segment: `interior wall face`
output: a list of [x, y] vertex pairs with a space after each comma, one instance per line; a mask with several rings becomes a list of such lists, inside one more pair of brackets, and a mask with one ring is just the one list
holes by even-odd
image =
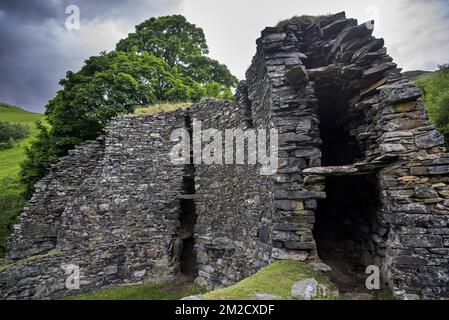
[[[273, 202], [272, 177], [259, 175], [260, 166], [250, 165], [223, 165], [219, 164], [207, 165], [203, 163], [195, 165], [195, 184], [196, 188], [195, 201], [198, 218], [195, 230], [195, 246], [199, 268], [199, 276], [196, 280], [197, 283], [209, 289], [230, 285], [256, 272], [271, 261], [271, 233]], [[248, 121], [248, 105], [237, 103], [206, 102], [191, 109], [192, 121], [202, 120], [202, 130], [217, 128], [224, 137], [225, 129], [255, 129], [248, 126], [249, 122], [260, 127], [264, 122], [255, 116], [252, 121]], [[203, 142], [202, 147], [207, 146], [207, 142]]]
[[386, 242], [373, 236], [380, 227], [377, 216], [379, 207], [379, 194], [377, 186], [377, 178], [375, 174], [368, 175], [340, 176], [326, 178], [326, 189], [327, 198], [319, 202], [317, 212], [317, 222], [314, 229], [314, 234], [318, 244], [318, 252], [321, 257], [330, 256], [337, 254], [341, 257], [346, 257], [366, 266], [372, 264], [374, 256], [378, 250], [377, 245]]

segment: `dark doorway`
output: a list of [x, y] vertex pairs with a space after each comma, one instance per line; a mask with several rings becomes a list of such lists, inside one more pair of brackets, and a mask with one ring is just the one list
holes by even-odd
[[194, 248], [195, 242], [193, 237], [190, 237], [183, 240], [182, 245], [183, 246], [180, 258], [180, 270], [182, 275], [194, 278], [197, 276], [198, 270], [195, 251]]
[[194, 234], [194, 230], [197, 218], [195, 211], [195, 204], [193, 199], [182, 199], [180, 202], [181, 207], [180, 224], [180, 237], [182, 241], [182, 250], [180, 256], [180, 270], [182, 274], [186, 276], [193, 277], [197, 276], [197, 271], [198, 271], [196, 259], [195, 245]]
[[351, 132], [359, 123], [359, 114], [355, 113], [350, 114], [347, 99], [336, 92], [327, 91], [324, 95], [319, 98], [320, 135], [322, 140], [322, 166], [338, 166], [352, 164], [362, 157], [361, 149], [358, 142], [355, 137]]
[[333, 268], [332, 279], [344, 290], [364, 289], [366, 276], [365, 272], [367, 265], [376, 265], [380, 267], [385, 256], [385, 239], [388, 230], [379, 222], [379, 201], [378, 180], [376, 174], [363, 174], [365, 175], [342, 176], [327, 176], [325, 189], [327, 198], [318, 202], [318, 207], [316, 213], [316, 223], [314, 229], [314, 235], [317, 245], [318, 254], [321, 260]]

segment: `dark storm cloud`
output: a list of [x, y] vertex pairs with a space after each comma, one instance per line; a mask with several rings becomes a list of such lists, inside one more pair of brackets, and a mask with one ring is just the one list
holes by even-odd
[[52, 1], [40, 1], [18, 0], [2, 0], [0, 3], [0, 10], [8, 14], [9, 16], [13, 16], [20, 19], [37, 19], [39, 20], [47, 18], [51, 18], [56, 17], [58, 13], [57, 8]]
[[[75, 71], [79, 69], [84, 59], [101, 51], [113, 49], [115, 43], [122, 37], [133, 30], [133, 26], [150, 17], [172, 12], [182, 0], [99, 0], [95, 1], [83, 0], [44, 0], [40, 1], [18, 0], [0, 0], [0, 101], [24, 107], [30, 110], [41, 112], [48, 100], [52, 98], [58, 89], [58, 81], [64, 77], [66, 71], [71, 70]], [[77, 5], [80, 9], [81, 26], [80, 30], [68, 30], [64, 27], [67, 16], [66, 11], [67, 5]]]

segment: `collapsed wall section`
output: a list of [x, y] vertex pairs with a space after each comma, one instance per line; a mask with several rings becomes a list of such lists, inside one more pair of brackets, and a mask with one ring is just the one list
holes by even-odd
[[93, 171], [104, 154], [104, 139], [100, 138], [95, 141], [86, 144], [70, 151], [68, 155], [50, 168], [49, 173], [46, 177], [37, 183], [34, 195], [24, 208], [20, 218], [21, 223], [16, 226], [8, 244], [9, 249], [7, 253], [8, 258], [14, 260], [48, 252], [56, 247], [61, 215], [65, 208], [66, 200], [73, 196], [83, 182]]
[[[126, 117], [112, 123], [108, 129], [109, 133], [106, 143], [105, 154], [98, 169], [79, 189], [76, 195], [67, 202], [62, 221], [58, 239], [58, 247], [63, 251], [73, 252], [80, 249], [95, 248], [101, 256], [116, 256], [122, 259], [115, 264], [117, 273], [124, 279], [146, 279], [161, 278], [176, 274], [179, 262], [177, 252], [180, 248], [180, 241], [177, 237], [180, 226], [180, 206], [178, 198], [182, 191], [183, 167], [174, 165], [169, 157], [171, 148], [170, 137], [173, 130], [184, 127], [184, 116], [182, 112], [174, 115], [157, 115], [150, 117]], [[99, 259], [94, 255], [90, 260]]]
[[[57, 165], [57, 178], [52, 174], [39, 185], [59, 185], [63, 175], [72, 183], [70, 193], [50, 194], [57, 199], [45, 204], [31, 201], [28, 205], [25, 223], [30, 225], [39, 224], [47, 213], [54, 222], [58, 232], [54, 234], [52, 250], [36, 255], [31, 250], [23, 260], [7, 260], [0, 270], [0, 299], [36, 299], [51, 298], [91, 291], [107, 286], [128, 283], [170, 280], [180, 272], [180, 252], [182, 248], [180, 215], [181, 211], [179, 197], [182, 193], [184, 167], [173, 164], [169, 156], [171, 148], [170, 136], [174, 129], [185, 127], [185, 111], [175, 113], [143, 117], [127, 116], [112, 122], [108, 127], [103, 146], [96, 155], [96, 163], [90, 158], [77, 157], [64, 159]], [[41, 228], [38, 232], [25, 234], [33, 244], [46, 236], [46, 229]], [[79, 288], [67, 286], [67, 281], [73, 281], [75, 275], [79, 276]], [[91, 168], [90, 173], [80, 177], [76, 173], [87, 168]], [[92, 150], [92, 143], [79, 149]], [[51, 215], [56, 209], [60, 215], [55, 218]], [[39, 188], [33, 199], [42, 195]], [[75, 180], [79, 185], [73, 186]], [[74, 166], [69, 165], [75, 161]]]

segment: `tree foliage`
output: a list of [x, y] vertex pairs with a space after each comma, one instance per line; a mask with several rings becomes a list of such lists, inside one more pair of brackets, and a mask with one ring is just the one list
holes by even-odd
[[128, 52], [132, 51], [147, 52], [164, 60], [169, 66], [173, 67], [180, 64], [188, 64], [191, 58], [195, 56], [201, 56], [209, 53], [204, 33], [202, 29], [190, 23], [182, 15], [174, 15], [156, 18], [151, 18], [136, 26], [136, 32], [129, 34], [127, 38], [119, 41], [116, 47], [117, 51], [123, 51]]
[[36, 140], [26, 152], [27, 158], [22, 167], [21, 178], [26, 187], [27, 197], [32, 194], [35, 183], [47, 174], [48, 167], [71, 149], [85, 141], [98, 137], [103, 131], [108, 121], [114, 116], [130, 112], [138, 105], [148, 105], [164, 102], [172, 102], [197, 101], [206, 96], [227, 99], [232, 99], [231, 89], [237, 85], [237, 79], [231, 74], [226, 66], [206, 56], [208, 49], [203, 30], [188, 22], [183, 16], [176, 15], [149, 19], [136, 27], [136, 31], [118, 43], [115, 51], [88, 58], [79, 72], [67, 72], [66, 77], [59, 82], [62, 88], [53, 99], [49, 101], [46, 107], [46, 125], [38, 124], [40, 132]]
[[418, 80], [417, 84], [423, 91], [425, 104], [431, 120], [445, 137], [447, 142], [449, 142], [449, 64], [441, 65], [439, 71], [435, 73], [432, 77]]
[[136, 27], [136, 32], [129, 34], [127, 38], [120, 41], [115, 48], [119, 51], [130, 52], [147, 52], [156, 56], [164, 60], [171, 68], [176, 69], [185, 77], [189, 77], [198, 83], [203, 85], [214, 82], [218, 84], [221, 89], [220, 93], [232, 87], [236, 86], [238, 80], [230, 72], [226, 66], [206, 56], [209, 52], [205, 37], [203, 30], [195, 25], [190, 23], [182, 15], [174, 15], [150, 19], [145, 21]]

